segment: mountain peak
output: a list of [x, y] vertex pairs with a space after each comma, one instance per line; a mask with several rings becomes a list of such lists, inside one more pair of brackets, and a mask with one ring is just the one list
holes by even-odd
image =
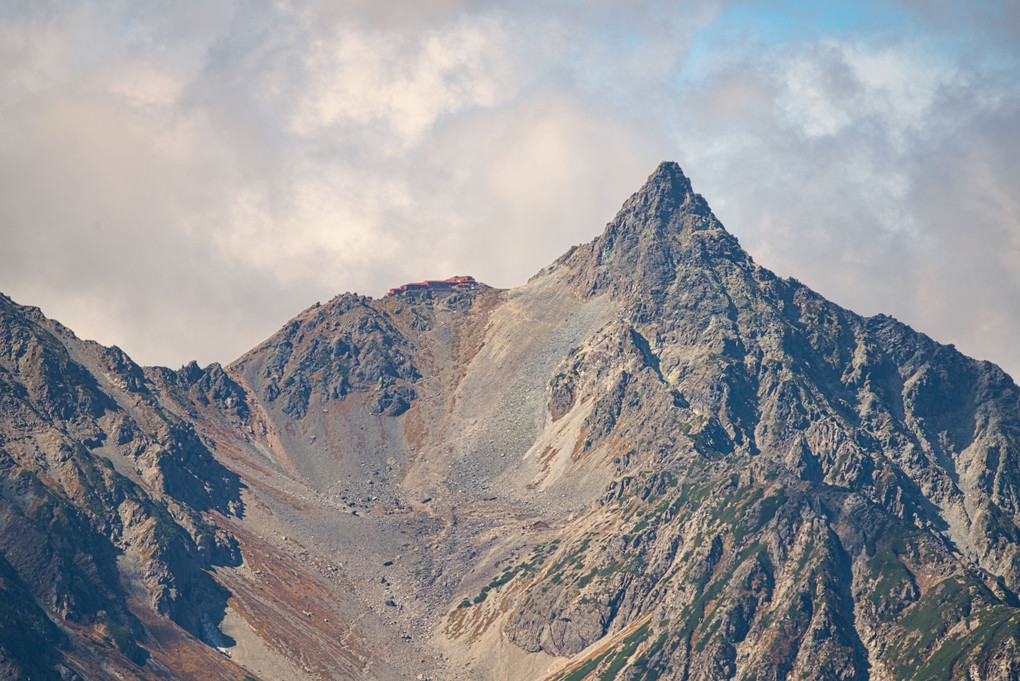
[[[614, 220], [609, 226], [651, 228], [656, 235], [661, 235], [662, 231], [673, 231], [682, 227], [675, 219], [679, 214], [689, 212], [710, 213], [707, 205], [700, 195], [694, 193], [691, 183], [677, 163], [672, 161], [663, 161], [648, 178], [642, 187], [627, 200]], [[639, 220], [621, 220], [622, 216], [634, 214]]]
[[628, 199], [601, 235], [592, 242], [574, 248], [555, 263], [568, 268], [567, 279], [582, 297], [590, 297], [608, 291], [624, 292], [628, 296], [665, 289], [674, 280], [678, 263], [696, 261], [702, 267], [713, 267], [717, 257], [747, 259], [735, 238], [724, 230], [701, 195], [694, 192], [690, 181], [676, 162], [666, 161], [659, 165], [641, 188]]
[[645, 196], [663, 199], [669, 198], [678, 199], [683, 203], [693, 193], [690, 181], [685, 175], [677, 162], [673, 161], [663, 161], [648, 178], [643, 186], [634, 196]]

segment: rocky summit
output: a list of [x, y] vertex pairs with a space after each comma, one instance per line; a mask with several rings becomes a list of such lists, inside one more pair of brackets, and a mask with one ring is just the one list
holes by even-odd
[[1020, 388], [994, 364], [973, 360], [886, 316], [863, 318], [757, 265], [723, 227], [676, 164], [663, 163], [594, 241], [572, 249], [519, 288], [424, 286], [377, 299], [347, 293], [303, 311], [272, 337], [228, 366], [139, 367], [123, 351], [83, 340], [37, 311], [0, 296], [0, 679], [386, 680], [393, 679], [546, 681], [673, 680], [1017, 681], [1020, 672]]

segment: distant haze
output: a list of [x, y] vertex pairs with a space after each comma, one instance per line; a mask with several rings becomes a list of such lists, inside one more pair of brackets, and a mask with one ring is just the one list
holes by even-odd
[[757, 261], [863, 314], [887, 313], [971, 355], [994, 361], [1020, 377], [1020, 7], [1014, 2], [645, 2], [325, 1], [301, 3], [143, 2], [5, 3], [0, 14], [0, 290], [104, 344], [120, 346], [142, 364], [228, 363], [310, 304], [348, 290], [374, 295], [407, 281], [468, 273], [494, 286], [516, 286], [574, 244], [591, 240], [662, 159], [677, 160], [723, 222]]

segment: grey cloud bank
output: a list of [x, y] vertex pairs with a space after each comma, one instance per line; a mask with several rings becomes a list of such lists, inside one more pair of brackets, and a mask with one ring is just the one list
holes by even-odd
[[743, 3], [742, 23], [732, 18], [729, 3], [686, 2], [678, 9], [654, 3], [457, 3], [182, 3], [171, 12], [154, 3], [38, 4], [0, 12], [0, 289], [24, 303], [38, 305], [82, 335], [122, 347], [142, 363], [229, 362], [309, 304], [349, 289], [373, 295], [408, 280], [467, 272], [495, 286], [518, 285], [573, 244], [590, 240], [661, 159], [676, 159], [733, 233], [759, 261], [864, 314], [885, 312], [1020, 376], [1020, 197], [1020, 118], [1015, 16], [1010, 4], [874, 3], [903, 13], [903, 26], [868, 25], [834, 34], [807, 23], [778, 41], [754, 21], [756, 9], [776, 11], [769, 3]]

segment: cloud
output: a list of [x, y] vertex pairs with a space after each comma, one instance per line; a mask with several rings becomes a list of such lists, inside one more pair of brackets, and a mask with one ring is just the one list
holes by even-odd
[[387, 133], [374, 141], [378, 150], [384, 153], [400, 153], [419, 141], [440, 117], [471, 107], [492, 107], [514, 95], [512, 70], [504, 53], [503, 34], [496, 21], [481, 20], [425, 31], [395, 30], [366, 32], [356, 25], [338, 25], [332, 35], [314, 42], [302, 61], [307, 84], [290, 119], [294, 130], [302, 138], [330, 131], [345, 137], [377, 129]]
[[914, 38], [889, 45], [852, 38], [830, 38], [774, 51], [764, 59], [752, 50], [706, 80], [682, 124], [687, 132], [679, 142], [689, 153], [688, 169], [720, 215], [758, 260], [786, 275], [794, 275], [836, 301], [864, 314], [890, 313], [945, 342], [954, 342], [970, 354], [995, 360], [1016, 374], [1020, 367], [1020, 354], [1010, 339], [1020, 328], [1017, 245], [1020, 233], [1015, 184], [1020, 177], [1012, 131], [1020, 124], [1020, 90], [1004, 67], [981, 68], [949, 59], [939, 45]]
[[[1015, 15], [1009, 3], [873, 3], [856, 22], [788, 22], [776, 33], [777, 9], [767, 2], [541, 2], [324, 0], [310, 3], [179, 2], [172, 13], [152, 2], [45, 4], [0, 11], [0, 289], [104, 343], [121, 345], [143, 363], [230, 361], [310, 303], [349, 289], [376, 295], [405, 280], [467, 272], [499, 286], [517, 285], [573, 244], [591, 239], [661, 159], [678, 159], [723, 220], [758, 260], [863, 313], [889, 312], [970, 353], [994, 359], [1020, 374], [1020, 354], [1008, 341], [1020, 331], [1016, 142], [1017, 110]], [[868, 20], [895, 15], [895, 26]]]

